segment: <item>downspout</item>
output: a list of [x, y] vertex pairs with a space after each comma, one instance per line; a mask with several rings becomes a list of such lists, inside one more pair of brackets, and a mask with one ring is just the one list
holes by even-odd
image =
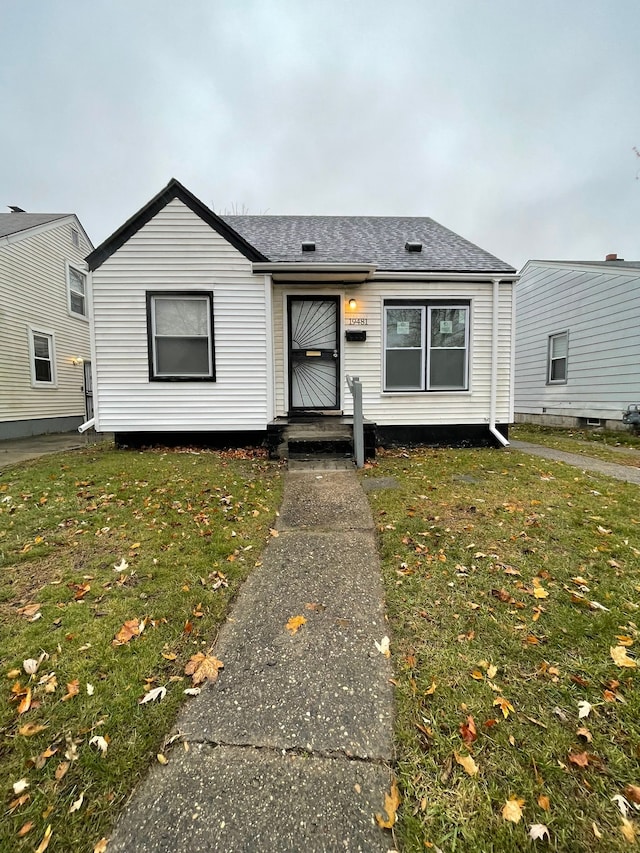
[[77, 428], [79, 433], [83, 433], [95, 425], [95, 418], [92, 418], [82, 424]]
[[498, 375], [498, 347], [499, 325], [499, 289], [500, 279], [495, 277], [492, 281], [493, 292], [492, 319], [491, 373], [490, 403], [489, 426], [489, 430], [493, 436], [497, 439], [501, 446], [509, 446], [509, 442], [498, 430], [496, 426], [497, 393]]

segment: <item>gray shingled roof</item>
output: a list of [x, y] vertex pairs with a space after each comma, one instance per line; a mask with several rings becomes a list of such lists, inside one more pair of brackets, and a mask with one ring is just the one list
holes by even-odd
[[[328, 263], [375, 263], [379, 270], [402, 271], [515, 272], [514, 268], [428, 217], [324, 216], [257, 216], [232, 215], [220, 217], [272, 262]], [[422, 243], [422, 252], [409, 252], [404, 248], [407, 241]], [[302, 253], [301, 245], [305, 240], [315, 242], [316, 251]]]
[[16, 233], [59, 219], [67, 217], [69, 214], [20, 213], [0, 213], [0, 237], [7, 236]]

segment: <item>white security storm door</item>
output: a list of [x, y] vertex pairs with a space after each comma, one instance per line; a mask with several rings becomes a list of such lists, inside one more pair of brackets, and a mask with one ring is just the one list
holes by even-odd
[[291, 410], [334, 410], [339, 408], [338, 390], [339, 386], [338, 309], [340, 297], [288, 297], [289, 354], [289, 397]]

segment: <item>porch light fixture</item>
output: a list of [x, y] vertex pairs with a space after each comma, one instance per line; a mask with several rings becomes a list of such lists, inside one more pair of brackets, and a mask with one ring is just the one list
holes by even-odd
[[348, 304], [350, 310], [355, 310], [357, 306], [357, 302], [355, 298], [350, 298]]
[[75, 366], [83, 365], [84, 361], [83, 357], [71, 357], [71, 363]]

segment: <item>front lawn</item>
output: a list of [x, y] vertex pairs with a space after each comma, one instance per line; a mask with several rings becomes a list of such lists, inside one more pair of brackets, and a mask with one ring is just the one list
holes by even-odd
[[[267, 540], [281, 496], [281, 471], [258, 453], [176, 450], [118, 451], [100, 445], [85, 451], [51, 456], [4, 471], [0, 477], [0, 662], [2, 674], [0, 697], [0, 764], [5, 810], [0, 827], [0, 850], [31, 850], [68, 851], [100, 851], [120, 808], [153, 759], [163, 760], [163, 743], [192, 684], [184, 669], [192, 655], [208, 652], [240, 584], [255, 564]], [[149, 693], [157, 699], [140, 704]]]
[[[423, 449], [385, 452], [364, 476], [374, 488], [369, 494], [380, 539], [396, 683], [398, 779], [403, 800], [398, 813], [397, 842], [401, 851], [514, 851], [540, 849], [624, 851], [631, 847], [640, 824], [640, 699], [636, 658], [640, 642], [640, 491], [636, 487], [514, 451]], [[373, 479], [395, 478], [396, 488], [376, 489]]]

